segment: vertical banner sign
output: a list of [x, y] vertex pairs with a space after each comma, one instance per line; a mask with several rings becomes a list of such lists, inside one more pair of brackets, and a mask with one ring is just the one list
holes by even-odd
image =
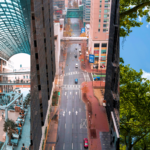
[[90, 54], [89, 55], [89, 63], [94, 63], [94, 55]]
[[81, 33], [84, 33], [85, 32], [85, 28], [81, 28]]

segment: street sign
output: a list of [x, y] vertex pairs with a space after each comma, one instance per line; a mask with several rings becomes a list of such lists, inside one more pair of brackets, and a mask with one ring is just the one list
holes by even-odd
[[58, 92], [58, 96], [60, 96], [60, 92]]
[[81, 28], [81, 33], [84, 33], [85, 32], [85, 28]]
[[94, 55], [93, 54], [89, 54], [89, 63], [94, 63]]

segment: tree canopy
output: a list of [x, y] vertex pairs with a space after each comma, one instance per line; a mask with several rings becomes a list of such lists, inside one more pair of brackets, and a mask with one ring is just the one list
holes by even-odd
[[144, 16], [146, 17], [146, 21], [149, 22], [150, 22], [150, 0], [120, 0], [120, 36], [122, 37], [129, 36], [129, 33], [133, 32], [132, 31], [131, 27], [140, 27], [143, 23], [137, 18], [141, 17], [145, 17]]
[[124, 65], [124, 63], [123, 59], [120, 59], [120, 149], [123, 150], [130, 150], [134, 147], [134, 150], [146, 150], [150, 149], [150, 141], [149, 143], [150, 135], [150, 96], [146, 93], [149, 93], [150, 89], [150, 81], [146, 79], [141, 77], [143, 73], [141, 69], [140, 72], [138, 72], [130, 67], [130, 65]]

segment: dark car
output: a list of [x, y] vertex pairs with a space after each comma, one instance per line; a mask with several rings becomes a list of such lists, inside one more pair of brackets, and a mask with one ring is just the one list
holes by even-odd
[[78, 79], [75, 79], [75, 84], [79, 83], [78, 82]]
[[75, 55], [75, 58], [77, 58], [77, 55]]

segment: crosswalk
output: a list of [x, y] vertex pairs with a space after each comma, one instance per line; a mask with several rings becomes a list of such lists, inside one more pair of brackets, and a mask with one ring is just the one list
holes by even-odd
[[65, 73], [64, 76], [72, 75], [79, 74], [81, 73], [76, 71], [74, 72]]
[[83, 74], [85, 81], [91, 81], [88, 73], [83, 73]]
[[72, 89], [70, 90], [74, 89], [74, 90], [82, 88], [81, 87], [81, 85], [64, 85], [61, 87], [69, 90]]

